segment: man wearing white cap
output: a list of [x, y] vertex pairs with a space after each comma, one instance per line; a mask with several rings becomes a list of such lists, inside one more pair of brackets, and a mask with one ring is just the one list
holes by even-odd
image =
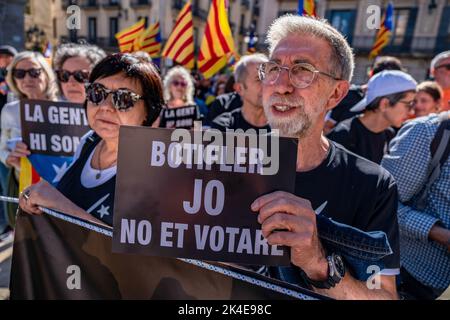
[[384, 155], [388, 150], [389, 141], [395, 136], [395, 132], [392, 127], [400, 127], [407, 118], [413, 107], [415, 94], [417, 83], [410, 75], [404, 72], [396, 70], [386, 70], [374, 76], [368, 83], [368, 87], [366, 95], [362, 100], [351, 109], [351, 111], [364, 111], [362, 114], [349, 119], [342, 122], [331, 131], [327, 138], [339, 143], [349, 150], [359, 155], [376, 163], [380, 163]]

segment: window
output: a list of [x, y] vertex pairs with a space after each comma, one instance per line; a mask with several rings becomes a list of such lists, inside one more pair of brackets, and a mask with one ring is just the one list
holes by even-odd
[[92, 43], [96, 43], [97, 39], [97, 19], [94, 17], [89, 17], [88, 20], [88, 41]]
[[356, 10], [332, 10], [329, 14], [328, 18], [332, 26], [333, 26], [339, 31], [347, 38], [349, 43], [351, 43], [351, 39], [353, 35], [356, 14]]
[[118, 18], [116, 17], [110, 17], [109, 21], [110, 29], [110, 33], [109, 41], [111, 46], [115, 45], [116, 42], [115, 35], [118, 31]]
[[53, 32], [53, 38], [57, 38], [57, 22], [56, 18], [53, 18], [52, 22]]
[[393, 23], [393, 32], [392, 41], [391, 43], [396, 46], [402, 45], [404, 43], [405, 37], [407, 33], [408, 22], [410, 15], [410, 10], [408, 9], [396, 9], [398, 10], [394, 10]]

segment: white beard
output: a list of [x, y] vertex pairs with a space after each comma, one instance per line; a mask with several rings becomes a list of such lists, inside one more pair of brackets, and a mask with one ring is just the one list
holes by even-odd
[[280, 131], [280, 136], [296, 137], [300, 138], [305, 136], [309, 129], [311, 128], [312, 122], [309, 116], [304, 112], [303, 107], [297, 107], [294, 115], [287, 117], [282, 118], [274, 116], [270, 107], [272, 106], [264, 105], [265, 113], [268, 121], [271, 127]]

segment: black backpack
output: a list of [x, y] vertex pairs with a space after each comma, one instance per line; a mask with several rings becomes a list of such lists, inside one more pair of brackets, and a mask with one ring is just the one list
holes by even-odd
[[430, 146], [431, 158], [427, 171], [427, 178], [426, 182], [420, 191], [417, 198], [414, 202], [414, 206], [419, 210], [424, 210], [428, 193], [432, 185], [438, 178], [441, 172], [441, 168], [447, 160], [450, 154], [450, 111], [442, 112], [439, 116], [440, 124]]

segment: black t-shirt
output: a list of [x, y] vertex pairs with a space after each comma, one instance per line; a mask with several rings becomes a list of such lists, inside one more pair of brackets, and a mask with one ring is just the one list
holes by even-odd
[[213, 101], [209, 107], [209, 110], [206, 121], [209, 126], [212, 122], [216, 117], [225, 112], [229, 112], [235, 109], [242, 107], [242, 100], [240, 96], [235, 91], [230, 93], [224, 94], [219, 96]]
[[226, 131], [226, 129], [231, 129], [235, 130], [237, 129], [241, 129], [245, 131], [249, 129], [255, 129], [258, 133], [259, 129], [264, 129], [268, 132], [270, 131], [270, 127], [271, 126], [267, 125], [260, 127], [255, 126], [246, 121], [241, 112], [241, 108], [233, 110], [229, 112], [225, 112], [221, 114], [214, 119], [211, 124], [211, 128], [217, 129], [222, 131]]
[[183, 128], [190, 129], [194, 127], [194, 121], [197, 121], [201, 119], [201, 114], [199, 109], [197, 105], [188, 105], [183, 107], [173, 108], [165, 108], [161, 111], [160, 118], [160, 123], [159, 127], [164, 128]]
[[388, 153], [389, 143], [395, 135], [395, 132], [391, 127], [379, 133], [374, 133], [365, 127], [360, 120], [360, 116], [356, 116], [340, 123], [328, 134], [328, 138], [344, 146], [346, 149], [374, 162], [380, 164], [384, 154]]
[[385, 231], [394, 254], [384, 257], [382, 261], [387, 269], [399, 269], [400, 260], [399, 251], [399, 235], [397, 217], [397, 204], [398, 198], [397, 187], [393, 178], [388, 172], [380, 166], [349, 152], [339, 145], [331, 141], [329, 152], [326, 159], [315, 169], [305, 172], [297, 172], [296, 179], [295, 194], [300, 197], [309, 200], [314, 210], [322, 206], [323, 210], [319, 213], [336, 221], [366, 231]]

